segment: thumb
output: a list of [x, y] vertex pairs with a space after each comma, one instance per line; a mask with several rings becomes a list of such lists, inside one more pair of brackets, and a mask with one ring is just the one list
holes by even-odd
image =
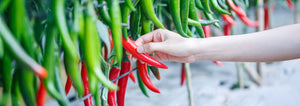
[[153, 43], [147, 43], [141, 46], [137, 47], [137, 52], [140, 53], [146, 53], [150, 54], [156, 52], [157, 51], [161, 51], [163, 47], [163, 43], [159, 42], [155, 43], [157, 42]]

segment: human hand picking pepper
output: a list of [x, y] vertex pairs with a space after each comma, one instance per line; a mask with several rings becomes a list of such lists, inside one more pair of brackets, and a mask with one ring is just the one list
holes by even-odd
[[197, 38], [186, 38], [182, 37], [178, 34], [167, 30], [159, 29], [147, 34], [142, 36], [136, 40], [137, 48], [138, 53], [158, 53], [152, 58], [162, 61], [174, 61], [188, 63], [194, 62], [200, 60], [207, 60], [230, 61], [236, 61], [259, 62], [279, 61], [300, 58], [300, 50], [298, 45], [300, 45], [300, 36], [296, 33], [299, 33], [298, 29], [300, 29], [300, 24], [291, 25], [260, 32], [253, 33], [234, 36], [227, 36], [207, 38], [203, 39]]

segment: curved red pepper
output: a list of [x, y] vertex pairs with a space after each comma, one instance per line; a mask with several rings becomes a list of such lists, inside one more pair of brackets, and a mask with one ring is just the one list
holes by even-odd
[[242, 16], [246, 16], [245, 12], [243, 11], [241, 7], [235, 5], [233, 1], [231, 0], [227, 0], [227, 2], [231, 9], [238, 15]]
[[181, 68], [181, 82], [180, 84], [182, 87], [185, 82], [186, 80], [186, 75], [185, 70], [184, 63], [182, 63]]
[[[82, 66], [81, 75], [83, 83], [84, 89], [84, 96], [88, 95], [89, 93], [90, 95], [89, 82], [88, 77], [87, 70], [86, 66], [84, 62], [81, 62]], [[85, 106], [92, 106], [92, 103], [91, 96], [86, 99], [84, 101]]]
[[70, 90], [72, 85], [72, 81], [69, 75], [67, 75], [67, 79], [65, 87], [65, 92], [67, 96]]
[[139, 61], [138, 62], [138, 72], [140, 76], [142, 81], [146, 86], [147, 88], [154, 92], [159, 93], [160, 93], [160, 90], [154, 86], [154, 85], [150, 79], [149, 76], [147, 68], [147, 64], [145, 62], [144, 64]]
[[219, 61], [212, 61], [218, 66], [223, 66], [223, 63]]
[[229, 15], [223, 14], [221, 14], [221, 15], [226, 22], [231, 25], [235, 25], [236, 23], [233, 18]]
[[37, 106], [44, 106], [45, 102], [45, 97], [47, 92], [44, 84], [43, 80], [39, 80], [41, 81], [40, 84], [37, 95], [36, 99], [37, 103]]
[[244, 23], [248, 26], [253, 27], [257, 27], [259, 25], [258, 21], [254, 21], [250, 20], [247, 16], [239, 16], [239, 17], [243, 23]]
[[226, 36], [231, 35], [231, 25], [227, 23], [224, 24], [224, 29], [223, 29], [225, 37]]
[[110, 46], [111, 46], [110, 51], [112, 51], [114, 45], [113, 42], [111, 31], [112, 30], [108, 29], [109, 34]]
[[137, 45], [129, 38], [127, 38], [127, 42], [124, 38], [123, 36], [122, 39], [122, 43], [124, 48], [136, 58], [148, 64], [159, 68], [168, 69], [168, 67], [160, 62], [156, 60], [149, 55], [145, 53], [138, 53], [136, 49], [137, 49]]
[[135, 83], [136, 83], [135, 77], [133, 73], [130, 73], [129, 76], [131, 80]]
[[294, 5], [291, 0], [285, 0], [288, 6], [291, 10], [294, 10]]
[[[107, 101], [109, 106], [116, 106], [115, 93], [115, 91], [111, 90], [109, 90], [108, 93]], [[120, 69], [117, 67], [112, 67], [112, 68], [109, 75], [109, 80], [112, 80], [118, 77], [120, 72]], [[116, 81], [112, 82], [115, 84], [118, 82]]]
[[[126, 76], [118, 80], [118, 84], [119, 90], [117, 92], [117, 102], [118, 106], [124, 106], [125, 102], [125, 96], [127, 84], [129, 75], [126, 75]], [[123, 59], [121, 67], [120, 75], [122, 75], [128, 72], [129, 70], [130, 72], [130, 68], [131, 66], [130, 61], [128, 61], [128, 58], [125, 62]]]
[[264, 17], [265, 15], [264, 20], [264, 30], [270, 29], [269, 28], [269, 14], [268, 7], [264, 7]]

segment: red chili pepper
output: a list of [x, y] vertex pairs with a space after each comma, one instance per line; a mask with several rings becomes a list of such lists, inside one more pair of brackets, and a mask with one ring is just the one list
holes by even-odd
[[285, 0], [288, 6], [291, 10], [294, 10], [294, 5], [291, 0]]
[[70, 90], [72, 85], [72, 81], [69, 75], [67, 77], [67, 81], [65, 87], [65, 92], [67, 96]]
[[239, 16], [239, 17], [243, 23], [244, 23], [248, 26], [253, 27], [257, 27], [259, 25], [258, 21], [254, 21], [250, 20], [247, 16]]
[[241, 7], [235, 5], [233, 1], [231, 0], [227, 0], [227, 2], [231, 9], [238, 15], [242, 16], [246, 16], [245, 12], [243, 11]]
[[268, 7], [264, 7], [264, 17], [265, 15], [264, 20], [264, 30], [270, 29], [269, 28], [269, 14]]
[[[88, 95], [89, 94], [90, 94], [89, 84], [88, 73], [87, 75], [87, 70], [86, 66], [84, 62], [81, 62], [82, 66], [81, 75], [83, 83], [84, 89], [84, 96]], [[84, 100], [84, 102], [85, 106], [92, 106], [92, 101], [91, 97], [88, 97], [88, 98]]]
[[107, 61], [109, 53], [108, 55], [108, 49], [105, 43], [104, 46], [104, 60]]
[[224, 25], [224, 29], [223, 29], [225, 37], [226, 36], [231, 35], [231, 25], [226, 22]]
[[131, 80], [135, 83], [136, 83], [136, 81], [135, 77], [133, 73], [130, 73], [129, 76]]
[[147, 88], [154, 92], [159, 93], [160, 93], [160, 90], [154, 86], [154, 85], [150, 79], [149, 76], [147, 68], [147, 64], [145, 63], [141, 63], [139, 60], [138, 63], [138, 72], [140, 76], [143, 83], [145, 84]]
[[[124, 106], [125, 102], [125, 96], [127, 84], [129, 75], [126, 75], [126, 76], [118, 80], [119, 91], [118, 89], [117, 94], [117, 102], [118, 106]], [[122, 62], [121, 68], [120, 75], [122, 75], [128, 72], [129, 70], [130, 72], [130, 69], [131, 65], [129, 60], [128, 59], [127, 55], [126, 54]]]
[[41, 81], [40, 84], [37, 95], [36, 100], [37, 98], [36, 102], [37, 100], [37, 106], [44, 106], [45, 102], [45, 97], [47, 92], [44, 84], [43, 80], [39, 80]]
[[[109, 90], [108, 93], [107, 102], [108, 100], [108, 105], [111, 106], [116, 106], [115, 93], [115, 91], [111, 90]], [[120, 69], [117, 67], [112, 67], [112, 68], [109, 75], [109, 80], [112, 80], [118, 77], [120, 72]], [[116, 81], [112, 82], [115, 84], [118, 82]]]
[[137, 45], [129, 38], [127, 38], [127, 42], [124, 38], [123, 36], [122, 38], [122, 43], [124, 48], [135, 57], [140, 60], [146, 63], [159, 68], [168, 69], [168, 67], [160, 62], [156, 60], [149, 55], [145, 53], [138, 53], [136, 49], [137, 49]]
[[236, 23], [233, 18], [229, 15], [223, 14], [221, 14], [221, 15], [226, 22], [231, 25], [235, 25]]
[[186, 75], [185, 70], [184, 63], [182, 63], [181, 68], [181, 82], [180, 84], [182, 87], [185, 82], [186, 80]]

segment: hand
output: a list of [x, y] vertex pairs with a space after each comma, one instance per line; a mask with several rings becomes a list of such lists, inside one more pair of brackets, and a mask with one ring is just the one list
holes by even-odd
[[158, 29], [154, 31], [144, 35], [137, 39], [135, 43], [137, 44], [138, 48], [137, 47], [137, 52], [142, 53], [146, 53], [150, 54], [156, 52], [156, 53], [157, 54], [152, 57], [160, 61], [174, 61], [186, 63], [194, 62], [196, 60], [195, 59], [191, 51], [191, 49], [192, 51], [194, 46], [193, 46], [191, 41], [194, 39], [190, 38], [185, 38], [174, 32], [167, 30], [162, 29]]

